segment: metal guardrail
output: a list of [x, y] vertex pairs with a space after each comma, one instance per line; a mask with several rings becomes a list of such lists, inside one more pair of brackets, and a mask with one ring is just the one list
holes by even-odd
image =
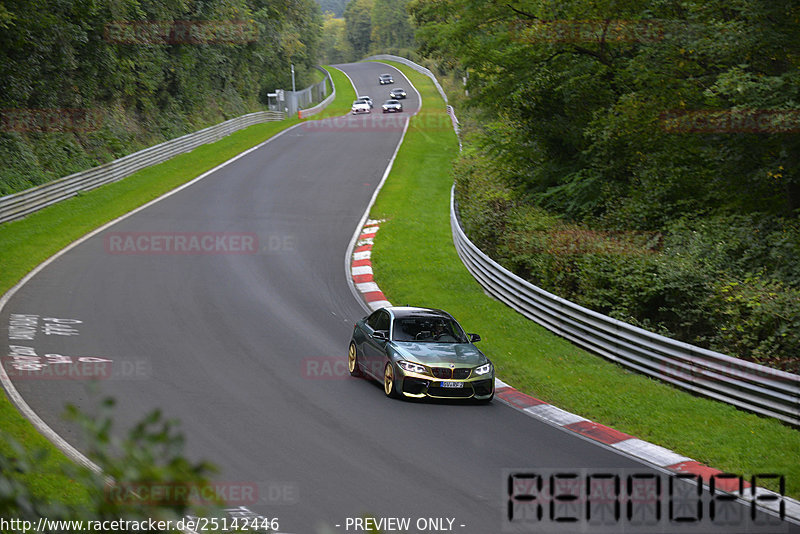
[[320, 112], [332, 102], [336, 94], [336, 89], [331, 76], [327, 70], [317, 67], [317, 68], [325, 73], [326, 79], [319, 83], [323, 83], [323, 88], [322, 95], [325, 91], [324, 86], [325, 82], [329, 83], [332, 88], [331, 94], [318, 104], [310, 108], [298, 110], [298, 118], [303, 119], [314, 115], [315, 114]]
[[201, 145], [214, 142], [243, 128], [265, 122], [283, 120], [285, 116], [284, 112], [267, 111], [247, 114], [142, 150], [88, 170], [79, 172], [27, 190], [0, 198], [0, 223], [17, 219], [50, 205], [74, 196], [81, 192], [89, 191], [102, 185], [120, 180], [149, 166], [163, 162], [177, 155], [191, 151]]
[[[468, 239], [458, 219], [454, 185], [451, 191], [450, 218], [454, 244], [460, 258], [469, 271], [487, 292], [528, 318], [579, 346], [628, 368], [698, 394], [756, 413], [772, 417], [800, 427], [800, 376], [763, 366], [668, 338], [600, 314], [545, 291], [509, 271], [490, 258]], [[396, 61], [430, 77], [447, 103], [447, 97], [431, 71], [405, 58], [378, 54], [367, 59]], [[448, 105], [455, 132], [459, 133], [458, 122], [453, 109]]]
[[541, 289], [510, 272], [490, 258], [471, 242], [462, 229], [458, 218], [454, 186], [451, 192], [450, 218], [454, 244], [462, 262], [487, 292], [522, 314], [579, 346], [635, 371], [654, 377], [697, 394], [728, 403], [742, 409], [769, 416], [794, 425], [800, 425], [800, 376], [756, 364], [658, 335], [587, 309]]
[[322, 81], [313, 84], [303, 89], [295, 91], [284, 90], [285, 100], [285, 109], [290, 116], [310, 106], [315, 102], [319, 102], [325, 100], [328, 84], [333, 88], [333, 82], [329, 73], [321, 67], [315, 66], [316, 69], [326, 74]]

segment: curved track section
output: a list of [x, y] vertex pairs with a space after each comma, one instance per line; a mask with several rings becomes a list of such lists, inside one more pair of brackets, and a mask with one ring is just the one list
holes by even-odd
[[[64, 254], [23, 286], [1, 312], [2, 335], [10, 347], [27, 347], [29, 357], [57, 369], [56, 356], [111, 359], [110, 367], [101, 366], [101, 391], [117, 398], [119, 425], [125, 427], [156, 406], [182, 422], [191, 457], [209, 459], [220, 467], [219, 481], [260, 489], [252, 500], [237, 503], [260, 515], [279, 518], [282, 533], [346, 532], [348, 517], [452, 518], [451, 530], [468, 534], [501, 533], [506, 509], [504, 469], [533, 467], [648, 469], [633, 460], [529, 417], [498, 402], [482, 405], [393, 401], [384, 397], [380, 385], [348, 377], [345, 352], [354, 321], [365, 313], [348, 286], [342, 256], [398, 142], [405, 117], [420, 104], [414, 91], [409, 91], [405, 114], [389, 117], [378, 114], [301, 125], [187, 188], [127, 218]], [[60, 419], [65, 403], [93, 406], [83, 375], [61, 376], [56, 373], [43, 380], [18, 375], [13, 382], [30, 406], [65, 439], [80, 448], [76, 429]], [[398, 85], [411, 86], [401, 73], [384, 65], [367, 63], [342, 66], [361, 93], [371, 95], [378, 110], [389, 89], [377, 85], [377, 74], [392, 70]]]

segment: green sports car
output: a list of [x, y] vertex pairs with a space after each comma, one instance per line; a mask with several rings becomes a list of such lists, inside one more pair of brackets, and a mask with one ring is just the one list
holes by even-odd
[[494, 394], [494, 368], [489, 359], [472, 344], [481, 338], [476, 334], [467, 334], [452, 316], [441, 310], [412, 307], [384, 307], [355, 323], [348, 355], [348, 368], [352, 376], [364, 376], [383, 382], [386, 395], [390, 397], [426, 397], [491, 401]]

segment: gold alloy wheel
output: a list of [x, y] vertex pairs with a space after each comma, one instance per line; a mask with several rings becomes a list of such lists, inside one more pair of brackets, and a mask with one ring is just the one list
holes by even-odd
[[351, 374], [354, 372], [356, 364], [356, 350], [355, 346], [352, 342], [349, 347], [348, 358], [348, 369]]
[[361, 374], [357, 361], [357, 351], [355, 343], [351, 342], [348, 353], [348, 369], [352, 377], [353, 376], [360, 376]]
[[384, 376], [384, 390], [386, 395], [390, 397], [394, 395], [394, 386], [393, 367], [390, 361], [389, 363], [386, 364]]

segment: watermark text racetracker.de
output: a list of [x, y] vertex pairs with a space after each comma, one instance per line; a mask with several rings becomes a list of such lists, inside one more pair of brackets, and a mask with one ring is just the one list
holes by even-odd
[[256, 254], [259, 250], [259, 237], [253, 233], [229, 232], [113, 232], [105, 235], [104, 242], [106, 252], [110, 254], [150, 255], [191, 255], [214, 254]]
[[670, 26], [663, 21], [657, 20], [624, 20], [620, 19], [608, 20], [514, 20], [509, 25], [509, 32], [511, 39], [518, 42], [535, 43], [638, 43], [651, 43], [663, 40], [666, 32]]
[[146, 504], [156, 506], [172, 506], [186, 504], [209, 506], [224, 502], [230, 505], [238, 505], [257, 504], [259, 500], [259, 485], [254, 482], [220, 482], [198, 483], [141, 482], [137, 483], [124, 482], [108, 485], [105, 490], [105, 497], [108, 502], [116, 504]]
[[196, 20], [154, 21], [116, 21], [107, 23], [104, 28], [104, 37], [107, 42], [115, 44], [138, 45], [172, 45], [185, 44], [192, 45], [225, 44], [231, 45], [244, 44], [257, 41], [259, 34], [258, 27], [254, 21], [232, 20]]
[[[409, 114], [404, 112], [387, 114], [377, 113], [331, 117], [302, 122], [301, 129], [307, 131], [341, 132], [341, 131], [370, 133], [375, 132], [401, 132], [405, 129]], [[410, 128], [415, 128], [422, 131], [453, 131], [452, 118], [446, 112], [440, 111], [427, 112], [422, 111], [414, 115]]]
[[8, 377], [14, 380], [144, 380], [152, 378], [153, 374], [152, 365], [150, 361], [142, 359], [113, 361], [109, 358], [94, 356], [77, 356], [52, 353], [39, 354], [35, 348], [28, 345], [16, 344], [10, 344], [7, 356], [0, 358], [0, 362]]
[[102, 117], [98, 110], [78, 108], [9, 108], [0, 110], [0, 131], [5, 132], [30, 133], [47, 133], [62, 132], [84, 133], [99, 130], [102, 124]]
[[260, 516], [255, 518], [201, 517], [189, 516], [179, 520], [167, 520], [151, 518], [139, 519], [69, 520], [40, 517], [37, 521], [16, 518], [0, 518], [0, 533], [25, 533], [38, 532], [42, 533], [61, 532], [179, 532], [183, 531], [206, 532], [276, 532], [280, 527], [279, 519]]
[[694, 133], [717, 134], [747, 133], [775, 134], [800, 132], [800, 110], [796, 109], [779, 110], [771, 109], [738, 109], [736, 110], [671, 110], [662, 112], [659, 117], [661, 129], [669, 133]]
[[[306, 379], [315, 380], [336, 380], [351, 378], [348, 365], [347, 357], [331, 356], [302, 358], [301, 362], [301, 376]], [[369, 369], [375, 376], [383, 376], [384, 364], [381, 360], [376, 362], [370, 362]]]

